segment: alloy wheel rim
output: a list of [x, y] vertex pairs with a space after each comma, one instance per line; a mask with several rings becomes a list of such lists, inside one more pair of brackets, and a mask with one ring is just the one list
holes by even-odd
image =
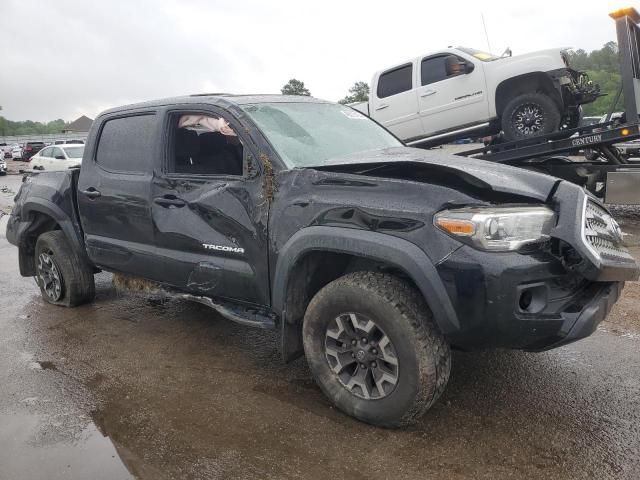
[[368, 400], [372, 400], [384, 398], [393, 392], [398, 382], [399, 363], [395, 348], [387, 335], [374, 321], [359, 313], [344, 313], [333, 319], [327, 327], [324, 345], [325, 349], [325, 357], [331, 369], [343, 387], [356, 396]]
[[38, 278], [40, 285], [44, 292], [51, 301], [58, 301], [62, 296], [63, 286], [62, 277], [57, 266], [53, 260], [51, 252], [42, 252], [38, 257], [37, 272], [38, 270]]
[[544, 127], [544, 122], [545, 118], [544, 113], [541, 107], [534, 103], [525, 103], [515, 110], [512, 116], [513, 124], [516, 130], [521, 134], [525, 136], [540, 133]]

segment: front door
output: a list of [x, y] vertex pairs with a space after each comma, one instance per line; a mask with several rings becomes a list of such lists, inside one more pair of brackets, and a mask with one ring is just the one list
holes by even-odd
[[228, 114], [204, 105], [200, 111], [190, 106], [183, 109], [168, 109], [165, 113], [166, 157], [162, 174], [152, 184], [152, 215], [156, 248], [157, 264], [162, 266], [162, 276], [168, 283], [194, 294], [217, 298], [224, 298], [261, 305], [270, 305], [268, 265], [268, 201], [265, 197], [261, 175], [256, 172], [249, 174], [246, 167], [249, 156], [255, 154], [246, 147], [246, 139], [235, 133], [243, 131]]
[[476, 123], [485, 122], [488, 118], [488, 98], [486, 90], [485, 79], [481, 62], [474, 62], [474, 69], [470, 73], [454, 75], [447, 75], [445, 64], [445, 59], [452, 54], [442, 54], [424, 58], [421, 62], [420, 75], [420, 86], [417, 90], [420, 114], [424, 130], [426, 135], [464, 127]]

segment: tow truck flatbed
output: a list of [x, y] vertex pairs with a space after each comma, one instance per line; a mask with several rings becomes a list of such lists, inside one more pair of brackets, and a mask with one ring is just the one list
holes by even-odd
[[[624, 121], [609, 121], [557, 132], [528, 139], [504, 143], [497, 138], [484, 147], [461, 152], [457, 154], [539, 171], [567, 180], [582, 186], [608, 203], [629, 204], [640, 204], [640, 162], [629, 161], [629, 156], [615, 146], [640, 139], [640, 49], [640, 15], [634, 8], [627, 8], [609, 14], [615, 20], [619, 48], [622, 85], [614, 101], [608, 116], [609, 119], [622, 92], [624, 95]], [[596, 160], [575, 160], [586, 148], [595, 153]]]

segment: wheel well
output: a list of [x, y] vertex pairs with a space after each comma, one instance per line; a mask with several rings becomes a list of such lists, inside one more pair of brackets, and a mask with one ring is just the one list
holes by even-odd
[[560, 94], [551, 78], [546, 74], [542, 72], [533, 72], [508, 79], [500, 83], [496, 90], [496, 113], [498, 117], [501, 117], [504, 110], [507, 105], [513, 98], [526, 93], [543, 93], [549, 95], [559, 107], [562, 112], [563, 108], [563, 102]]
[[290, 323], [301, 324], [308, 305], [315, 294], [327, 284], [346, 274], [361, 271], [378, 271], [391, 274], [402, 278], [418, 290], [413, 280], [402, 270], [386, 263], [363, 257], [349, 254], [323, 251], [310, 251], [297, 260], [289, 274], [285, 301], [286, 321]]
[[35, 247], [38, 237], [45, 232], [61, 229], [59, 224], [50, 216], [41, 212], [32, 212], [29, 226], [24, 233], [20, 244], [19, 253], [19, 266], [21, 275], [26, 276], [34, 276], [36, 272], [34, 259], [35, 253]]

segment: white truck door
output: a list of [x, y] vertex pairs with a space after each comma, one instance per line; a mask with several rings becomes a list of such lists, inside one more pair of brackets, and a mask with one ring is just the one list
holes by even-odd
[[420, 85], [417, 90], [420, 114], [425, 135], [429, 135], [439, 132], [465, 127], [471, 124], [485, 122], [489, 116], [485, 77], [481, 62], [472, 62], [460, 56], [457, 60], [473, 65], [473, 70], [467, 73], [447, 74], [446, 59], [453, 54], [447, 53], [424, 57], [420, 63]]
[[380, 74], [375, 89], [371, 94], [370, 116], [387, 128], [402, 140], [409, 140], [423, 135], [422, 124], [418, 112], [418, 106], [416, 90], [415, 62], [395, 67]]

